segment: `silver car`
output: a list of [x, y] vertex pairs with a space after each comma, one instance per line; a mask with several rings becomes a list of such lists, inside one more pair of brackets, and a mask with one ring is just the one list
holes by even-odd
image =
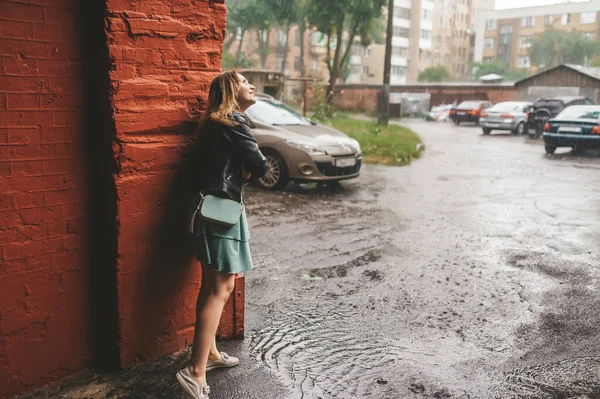
[[496, 104], [484, 111], [481, 115], [479, 123], [483, 130], [484, 134], [489, 135], [492, 130], [508, 130], [517, 136], [526, 133], [527, 117], [527, 112], [532, 106], [532, 102], [518, 102], [510, 101]]
[[255, 125], [253, 132], [261, 150], [267, 159], [268, 163], [268, 173], [257, 182], [262, 188], [273, 189], [284, 188], [290, 180], [319, 182], [351, 179], [359, 176], [362, 160], [362, 155], [359, 143], [340, 131], [318, 124], [302, 116], [285, 104], [269, 96], [257, 95], [258, 102], [245, 111]]

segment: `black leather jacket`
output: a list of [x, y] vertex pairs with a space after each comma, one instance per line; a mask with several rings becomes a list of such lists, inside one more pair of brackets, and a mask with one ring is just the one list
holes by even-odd
[[267, 162], [252, 134], [250, 130], [251, 123], [241, 112], [235, 112], [233, 116], [238, 125], [229, 126], [210, 120], [205, 123], [197, 143], [196, 160], [197, 167], [196, 172], [199, 176], [198, 188], [206, 193], [211, 193], [222, 196], [226, 196], [241, 203], [242, 197], [242, 191], [244, 183], [242, 175], [242, 163], [244, 168], [252, 173], [252, 178], [260, 178], [267, 172]]

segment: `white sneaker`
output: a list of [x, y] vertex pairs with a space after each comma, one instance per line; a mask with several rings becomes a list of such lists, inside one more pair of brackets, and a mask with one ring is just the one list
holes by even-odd
[[197, 382], [192, 376], [187, 366], [176, 374], [177, 379], [183, 387], [193, 398], [198, 399], [209, 399], [210, 387], [208, 386], [201, 387]]
[[221, 356], [221, 360], [208, 361], [206, 369], [207, 372], [215, 369], [231, 367], [235, 366], [239, 364], [239, 358], [231, 356], [224, 352], [220, 352]]

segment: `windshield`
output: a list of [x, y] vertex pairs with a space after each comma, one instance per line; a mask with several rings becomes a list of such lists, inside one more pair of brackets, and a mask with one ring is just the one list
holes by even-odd
[[247, 109], [246, 113], [253, 119], [258, 122], [269, 125], [310, 125], [310, 122], [297, 113], [292, 109], [286, 105], [280, 102], [274, 101], [258, 100], [254, 105]]
[[560, 120], [586, 119], [593, 119], [597, 120], [600, 119], [600, 106], [571, 106], [562, 111], [555, 119]]
[[519, 111], [522, 109], [523, 105], [522, 103], [512, 102], [504, 102], [495, 105], [488, 110], [488, 111], [493, 112], [508, 112]]
[[480, 102], [468, 101], [464, 101], [466, 102], [462, 102], [458, 107], [458, 108], [465, 109], [476, 109], [480, 107], [481, 103]]

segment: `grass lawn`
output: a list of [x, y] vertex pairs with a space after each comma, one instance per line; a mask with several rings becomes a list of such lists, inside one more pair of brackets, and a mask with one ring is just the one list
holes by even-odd
[[358, 120], [342, 115], [324, 121], [323, 123], [345, 133], [349, 136], [357, 140], [360, 144], [363, 155], [363, 162], [390, 165], [407, 165], [415, 158], [419, 158], [423, 147], [420, 139], [415, 132], [405, 127], [391, 124], [387, 126], [380, 126], [375, 122]]

